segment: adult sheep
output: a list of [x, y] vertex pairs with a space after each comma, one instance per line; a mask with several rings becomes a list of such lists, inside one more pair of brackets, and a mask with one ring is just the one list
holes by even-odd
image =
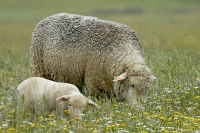
[[[60, 13], [48, 17], [39, 22], [32, 33], [32, 44], [30, 50], [30, 66], [31, 76], [41, 76], [52, 80], [66, 82], [74, 84], [80, 89], [84, 86], [91, 89], [91, 95], [100, 96], [104, 92], [110, 96], [114, 94], [120, 100], [126, 100], [131, 103], [139, 99], [145, 97], [147, 88], [149, 88], [154, 78], [143, 57], [143, 52], [142, 47], [138, 38], [133, 30], [127, 26], [116, 22], [101, 20], [94, 17], [84, 16], [64, 13]], [[117, 78], [113, 81], [114, 76]]]
[[18, 91], [18, 102], [19, 106], [24, 106], [25, 110], [25, 111], [32, 112], [37, 112], [40, 110], [44, 109], [45, 113], [48, 115], [52, 113], [55, 113], [59, 115], [64, 116], [64, 112], [65, 110], [69, 110], [71, 114], [71, 116], [78, 117], [82, 114], [82, 112], [86, 105], [97, 108], [96, 104], [90, 100], [80, 93], [79, 89], [75, 86], [71, 84], [65, 83], [60, 83], [49, 80], [39, 77], [32, 77], [25, 80], [19, 85], [17, 89]]

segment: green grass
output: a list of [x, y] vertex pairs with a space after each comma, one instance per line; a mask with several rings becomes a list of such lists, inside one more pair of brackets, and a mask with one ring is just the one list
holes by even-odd
[[[194, 42], [194, 44], [199, 46], [200, 40], [199, 36], [200, 32], [199, 26], [198, 22], [200, 21], [199, 14], [200, 10], [199, 8], [200, 2], [197, 0], [175, 0], [177, 1], [170, 0], [163, 2], [164, 1], [153, 0], [149, 1], [145, 0], [141, 1], [142, 0], [127, 0], [123, 1], [119, 0], [110, 0], [108, 1], [104, 0], [100, 1], [94, 0], [88, 0], [80, 1], [76, 0], [70, 1], [69, 0], [47, 1], [46, 0], [42, 1], [36, 0], [32, 1], [20, 0], [16, 1], [10, 0], [1, 0], [0, 9], [0, 55], [4, 54], [6, 50], [7, 51], [14, 47], [19, 55], [29, 50], [31, 39], [31, 34], [34, 28], [39, 21], [50, 15], [61, 12], [65, 12], [85, 15], [89, 15], [97, 17], [103, 19], [114, 21], [125, 24], [129, 26], [134, 29], [141, 40], [144, 40], [149, 43], [159, 43], [154, 40], [156, 35], [157, 39], [162, 33], [166, 38], [170, 38], [170, 40], [176, 40], [182, 36], [185, 36], [184, 40], [186, 45], [189, 46]], [[168, 17], [172, 15], [172, 19]], [[191, 36], [193, 39], [192, 41]]]
[[63, 119], [58, 116], [51, 115], [48, 119], [41, 111], [41, 115], [32, 120], [32, 114], [23, 114], [23, 109], [17, 110], [16, 101], [16, 88], [20, 82], [29, 77], [29, 53], [17, 58], [15, 51], [7, 52], [5, 60], [1, 60], [0, 65], [0, 86], [1, 90], [0, 95], [0, 131], [5, 132], [62, 132], [66, 131], [81, 132], [144, 132], [191, 132], [200, 130], [200, 107], [199, 103], [200, 97], [200, 88], [196, 87], [196, 78], [200, 77], [199, 72], [199, 63], [200, 56], [198, 52], [190, 52], [186, 49], [180, 51], [167, 48], [151, 46], [148, 45], [149, 51], [147, 49], [145, 56], [149, 66], [152, 70], [157, 79], [153, 84], [149, 91], [147, 100], [142, 105], [142, 107], [138, 106], [131, 107], [125, 103], [119, 103], [114, 99], [106, 99], [98, 100], [89, 96], [101, 107], [97, 110], [87, 107], [85, 111], [84, 110], [85, 115], [82, 120], [68, 119]]
[[[200, 78], [200, 37], [199, 39], [200, 30], [197, 22], [200, 22], [199, 13], [199, 0], [193, 0], [189, 1], [185, 0], [170, 1], [163, 2], [155, 0], [149, 1], [145, 0], [141, 1], [134, 1], [130, 0], [124, 1], [98, 1], [94, 0], [82, 1], [67, 1], [63, 0], [53, 1], [28, 1], [20, 0], [16, 1], [10, 0], [2, 0], [0, 6], [0, 63], [0, 132], [69, 132], [69, 131], [86, 133], [91, 132], [139, 132], [143, 133], [152, 132], [161, 132], [165, 133], [172, 132], [200, 132], [200, 88], [196, 87], [196, 78]], [[22, 108], [18, 110], [16, 103], [16, 88], [22, 81], [29, 77], [29, 50], [31, 38], [31, 33], [38, 22], [42, 19], [50, 15], [59, 12], [67, 12], [95, 16], [104, 19], [119, 22], [127, 25], [135, 30], [143, 45], [145, 55], [144, 56], [153, 73], [158, 78], [151, 87], [149, 91], [147, 100], [143, 103], [142, 107], [138, 106], [131, 107], [125, 103], [118, 103], [116, 99], [106, 99], [98, 100], [93, 97], [88, 96], [101, 107], [97, 110], [87, 107], [84, 111], [85, 115], [82, 120], [67, 119], [63, 119], [57, 116], [51, 115], [47, 119], [41, 111], [41, 115], [32, 120], [32, 114], [24, 113]], [[123, 10], [130, 7], [139, 7], [142, 13], [123, 13]], [[180, 14], [180, 8], [188, 10]], [[96, 11], [106, 11], [106, 14], [100, 13]], [[109, 8], [115, 11], [110, 13]]]

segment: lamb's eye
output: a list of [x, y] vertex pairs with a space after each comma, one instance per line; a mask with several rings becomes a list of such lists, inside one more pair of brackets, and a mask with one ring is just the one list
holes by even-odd
[[72, 106], [70, 103], [69, 106]]

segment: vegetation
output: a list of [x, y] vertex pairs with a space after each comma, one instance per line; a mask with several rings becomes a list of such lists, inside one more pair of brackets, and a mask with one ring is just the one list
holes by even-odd
[[[48, 1], [26, 1], [20, 0], [16, 1], [8, 0], [1, 0], [0, 11], [0, 30], [0, 119], [0, 132], [72, 132], [77, 133], [82, 132], [91, 132], [95, 133], [104, 132], [126, 132], [134, 133], [161, 132], [165, 133], [172, 132], [200, 132], [200, 88], [196, 85], [197, 78], [200, 78], [200, 40], [198, 37], [200, 33], [198, 23], [200, 19], [198, 16], [200, 11], [198, 7], [200, 3], [198, 0], [179, 0], [175, 1], [169, 0], [165, 3], [160, 1], [152, 0], [151, 2], [146, 0], [133, 2], [129, 0], [114, 2], [113, 0], [109, 1], [102, 1], [86, 0], [92, 4], [89, 4], [83, 1], [67, 1], [61, 0], [46, 2]], [[85, 114], [81, 120], [68, 118], [64, 119], [51, 114], [47, 117], [42, 112], [33, 119], [32, 114], [27, 113], [17, 106], [16, 97], [16, 87], [25, 79], [29, 77], [29, 50], [31, 39], [31, 33], [37, 23], [42, 19], [57, 12], [67, 12], [95, 16], [102, 19], [116, 21], [130, 26], [135, 30], [142, 43], [145, 54], [144, 56], [149, 66], [152, 70], [157, 79], [153, 84], [149, 91], [147, 100], [143, 102], [142, 106], [131, 106], [124, 103], [119, 103], [115, 98], [98, 100], [93, 97], [90, 97], [101, 107], [97, 110], [88, 107], [84, 112]]]

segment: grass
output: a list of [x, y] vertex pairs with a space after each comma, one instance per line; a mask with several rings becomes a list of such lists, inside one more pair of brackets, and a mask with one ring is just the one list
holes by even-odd
[[[144, 133], [149, 132], [196, 132], [200, 130], [200, 108], [199, 104], [200, 96], [200, 88], [196, 87], [196, 78], [199, 77], [199, 60], [200, 56], [198, 52], [190, 52], [186, 49], [180, 51], [160, 47], [162, 48], [153, 49], [145, 54], [146, 59], [155, 76], [159, 79], [153, 83], [153, 85], [149, 91], [147, 100], [143, 103], [142, 107], [138, 106], [131, 107], [125, 103], [119, 103], [114, 99], [95, 100], [97, 99], [90, 97], [101, 107], [97, 110], [87, 107], [85, 111], [84, 110], [85, 115], [82, 120], [70, 119], [63, 119], [52, 114], [47, 119], [41, 111], [41, 114], [33, 120], [31, 120], [31, 114], [24, 114], [22, 109], [18, 110], [16, 104], [16, 88], [20, 82], [29, 77], [29, 54], [26, 54], [20, 58], [16, 58], [15, 51], [6, 52], [6, 59], [0, 63], [0, 86], [1, 90], [0, 95], [0, 132], [65, 132], [70, 131], [77, 132], [140, 132]], [[148, 47], [154, 47], [153, 45]]]
[[[31, 39], [31, 34], [34, 28], [39, 21], [50, 15], [61, 12], [65, 12], [85, 15], [89, 15], [97, 17], [101, 19], [109, 20], [114, 21], [125, 24], [129, 26], [134, 29], [141, 40], [144, 40], [149, 43], [158, 43], [153, 40], [153, 35], [155, 35], [158, 39], [161, 33], [167, 38], [170, 38], [170, 40], [174, 40], [180, 37], [177, 36], [185, 36], [185, 44], [189, 46], [193, 40], [197, 46], [200, 42], [199, 33], [199, 27], [197, 22], [199, 22], [199, 8], [200, 2], [197, 0], [179, 0], [175, 1], [171, 0], [163, 2], [162, 1], [154, 0], [149, 1], [145, 0], [134, 0], [136, 1], [128, 0], [124, 1], [116, 0], [118, 1], [112, 0], [108, 1], [104, 0], [100, 1], [94, 0], [76, 1], [78, 0], [71, 1], [67, 0], [49, 1], [41, 1], [37, 0], [31, 1], [17, 0], [19, 1], [7, 0], [1, 0], [0, 9], [0, 30], [0, 55], [4, 54], [13, 47], [15, 48], [19, 55], [29, 50]], [[172, 19], [168, 17], [172, 15]]]
[[[65, 1], [61, 0], [48, 2], [44, 1], [26, 1], [20, 0], [16, 2], [11, 0], [2, 0], [0, 7], [0, 30], [0, 118], [0, 132], [68, 132], [73, 131], [74, 133], [103, 132], [118, 132], [147, 133], [161, 132], [165, 133], [172, 132], [200, 132], [200, 89], [196, 84], [196, 78], [200, 78], [200, 48], [199, 29], [198, 25], [199, 17], [198, 0], [191, 0], [189, 3], [187, 0], [167, 1], [164, 3], [156, 0], [148, 1], [121, 1], [115, 2], [111, 0], [111, 2], [87, 0], [91, 3], [89, 5], [83, 1], [77, 5], [77, 1]], [[158, 78], [151, 87], [149, 91], [147, 100], [143, 103], [142, 107], [138, 106], [131, 107], [125, 103], [118, 103], [116, 99], [106, 99], [98, 100], [93, 97], [88, 96], [101, 107], [97, 110], [87, 107], [84, 111], [85, 115], [82, 120], [70, 119], [63, 119], [52, 114], [47, 118], [43, 113], [32, 120], [32, 115], [28, 113], [24, 113], [22, 109], [18, 109], [16, 103], [16, 87], [24, 80], [29, 77], [29, 50], [31, 38], [31, 33], [37, 23], [45, 17], [55, 13], [66, 12], [96, 16], [102, 19], [116, 21], [127, 25], [131, 27], [135, 30], [141, 41], [145, 52], [144, 56], [153, 73]], [[140, 7], [136, 9], [142, 10], [142, 13], [123, 13], [123, 10], [128, 8]], [[183, 8], [187, 12], [181, 13]], [[101, 12], [106, 10], [106, 15]]]

